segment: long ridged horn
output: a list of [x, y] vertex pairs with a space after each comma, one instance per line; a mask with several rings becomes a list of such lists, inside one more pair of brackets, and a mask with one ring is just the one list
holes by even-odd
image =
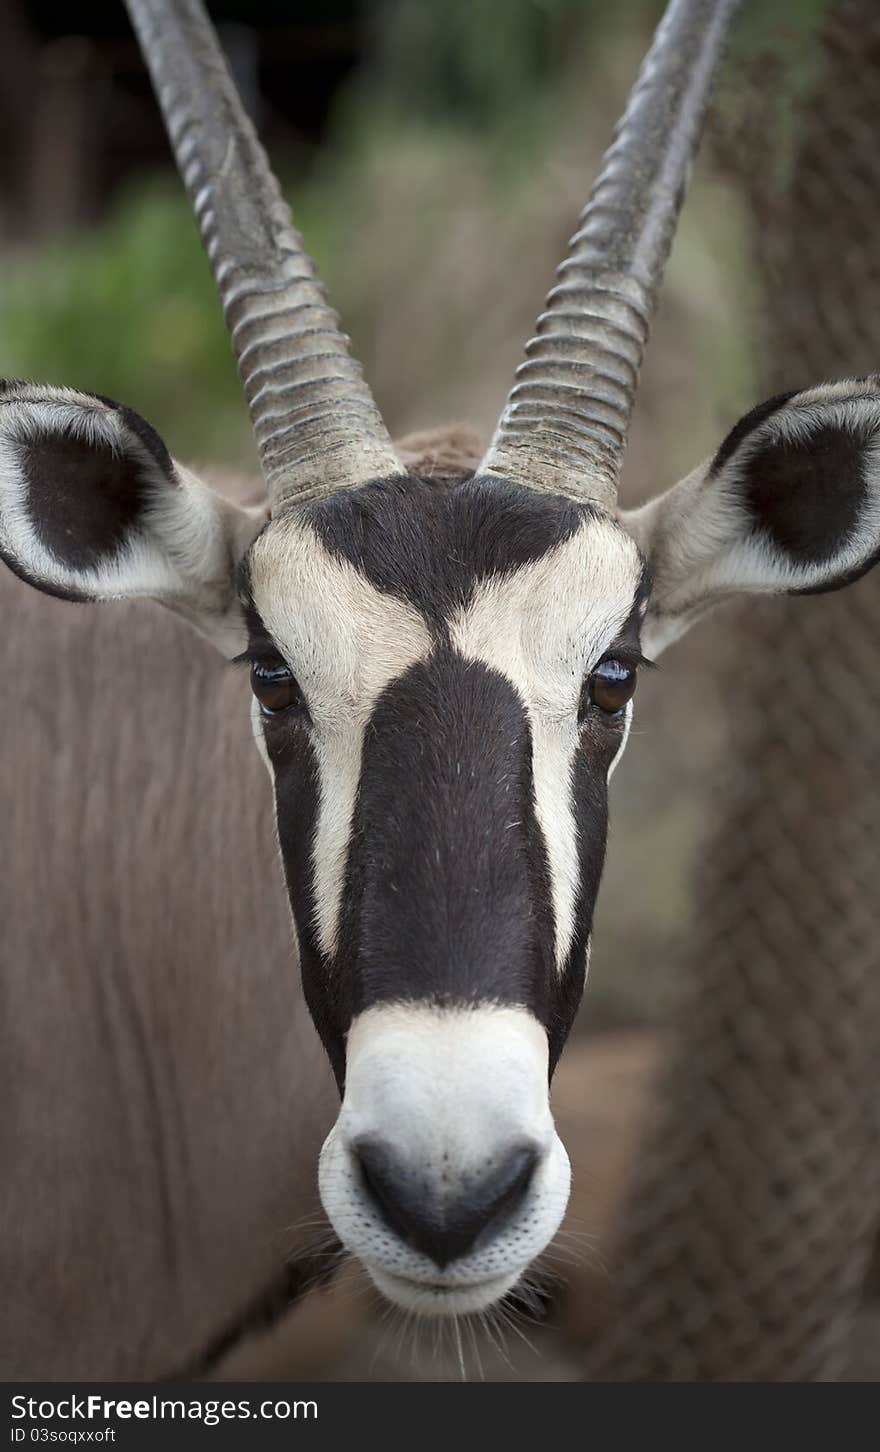
[[379, 412], [331, 308], [239, 96], [201, 0], [126, 0], [215, 278], [243, 382], [272, 508], [403, 472]]
[[573, 239], [526, 354], [480, 470], [535, 488], [613, 506], [643, 352], [725, 37], [740, 0], [670, 0]]

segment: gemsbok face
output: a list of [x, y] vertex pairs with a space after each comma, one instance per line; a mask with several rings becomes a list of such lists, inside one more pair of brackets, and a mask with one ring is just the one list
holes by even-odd
[[565, 1210], [570, 1171], [549, 1110], [548, 1084], [582, 994], [606, 834], [608, 779], [626, 746], [638, 670], [713, 605], [740, 591], [797, 593], [837, 589], [870, 568], [880, 551], [880, 379], [859, 379], [772, 399], [741, 420], [711, 459], [664, 495], [630, 514], [617, 511], [616, 483], [643, 346], [733, 2], [672, 0], [488, 451], [480, 464], [412, 474], [404, 470], [324, 297], [237, 98], [198, 0], [129, 2], [208, 249], [248, 396], [267, 484], [268, 513], [247, 513], [222, 502], [171, 458], [155, 431], [128, 408], [71, 390], [10, 382], [0, 396], [0, 554], [31, 585], [73, 600], [149, 597], [174, 609], [250, 669], [255, 733], [274, 783], [279, 838], [309, 1005], [340, 1085], [342, 1108], [320, 1159], [321, 1196], [335, 1231], [393, 1302], [432, 1315], [482, 1310], [507, 1292], [553, 1237]]

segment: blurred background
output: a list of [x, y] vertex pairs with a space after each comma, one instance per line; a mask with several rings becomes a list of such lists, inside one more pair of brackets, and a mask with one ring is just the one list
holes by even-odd
[[[240, 86], [393, 435], [461, 419], [488, 436], [661, 10], [655, 0], [325, 0], [217, 0], [209, 5]], [[585, 1163], [562, 1280], [576, 1287], [557, 1296], [543, 1361], [512, 1339], [517, 1375], [577, 1375], [602, 1262], [577, 1239], [581, 1222], [600, 1243], [616, 1207], [668, 1026], [709, 989], [698, 977], [711, 939], [737, 953], [735, 923], [759, 922], [780, 860], [777, 809], [766, 822], [760, 810], [781, 789], [800, 792], [785, 831], [784, 914], [798, 920], [821, 893], [841, 795], [834, 785], [823, 799], [820, 834], [812, 783], [841, 779], [840, 695], [877, 665], [877, 588], [867, 587], [839, 628], [847, 643], [814, 634], [820, 606], [796, 601], [799, 623], [775, 605], [746, 627], [735, 608], [702, 627], [644, 678], [626, 763], [613, 781], [611, 841], [584, 1007], [556, 1089], [563, 1136]], [[713, 449], [741, 414], [770, 392], [867, 370], [880, 362], [877, 271], [868, 242], [880, 202], [870, 118], [878, 114], [880, 42], [867, 0], [765, 0], [745, 6], [676, 241], [646, 362], [624, 473], [622, 501], [631, 506], [672, 483]], [[39, 0], [1, 0], [0, 18], [0, 372], [68, 384], [123, 399], [156, 425], [174, 453], [216, 475], [257, 474], [255, 450], [209, 273], [123, 6], [103, 0], [70, 11]], [[366, 1332], [344, 1285], [323, 1299], [299, 1341], [277, 1341], [278, 1374], [406, 1376], [433, 1373], [391, 1339]], [[862, 774], [847, 778], [848, 815], [873, 811], [874, 714], [845, 731]], [[810, 972], [809, 950], [782, 937], [774, 962]], [[869, 896], [875, 879], [872, 816], [859, 840]], [[808, 741], [792, 754], [785, 731], [793, 718], [815, 722]], [[828, 654], [835, 656], [834, 700], [824, 700]], [[820, 1069], [819, 1053], [797, 1070], [806, 1081]], [[775, 717], [769, 704], [783, 688], [790, 706]], [[824, 153], [808, 121], [821, 114]], [[490, 1373], [507, 1374], [489, 1346]], [[727, 857], [734, 821], [739, 857]], [[246, 1356], [228, 1374], [252, 1371]]]

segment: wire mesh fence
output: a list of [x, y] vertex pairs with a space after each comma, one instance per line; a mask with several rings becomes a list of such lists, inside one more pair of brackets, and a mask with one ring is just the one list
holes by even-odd
[[[641, 1149], [612, 1264], [604, 1323], [588, 1351], [589, 1376], [599, 1379], [821, 1379], [880, 1375], [880, 1335], [871, 1340], [870, 1299], [865, 1287], [880, 1216], [880, 940], [877, 867], [880, 838], [880, 571], [838, 595], [759, 602], [731, 620], [727, 666], [738, 676], [730, 763], [713, 815], [671, 1053]], [[761, 292], [754, 342], [766, 394], [880, 369], [880, 258], [875, 233], [880, 214], [880, 15], [873, 0], [839, 0], [793, 34], [783, 7], [778, 31], [732, 55], [710, 144], [746, 203]]]

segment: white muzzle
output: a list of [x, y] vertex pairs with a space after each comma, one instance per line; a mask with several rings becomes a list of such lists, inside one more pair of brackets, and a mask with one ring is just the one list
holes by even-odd
[[340, 1114], [322, 1149], [319, 1171], [320, 1194], [330, 1222], [345, 1247], [361, 1260], [377, 1287], [391, 1302], [426, 1315], [454, 1315], [485, 1310], [508, 1292], [555, 1235], [566, 1209], [570, 1182], [569, 1159], [555, 1130], [549, 1106], [547, 1036], [543, 1027], [526, 1009], [485, 1006], [445, 1009], [419, 1004], [388, 1004], [369, 1009], [352, 1023], [347, 1042], [345, 1094]]

